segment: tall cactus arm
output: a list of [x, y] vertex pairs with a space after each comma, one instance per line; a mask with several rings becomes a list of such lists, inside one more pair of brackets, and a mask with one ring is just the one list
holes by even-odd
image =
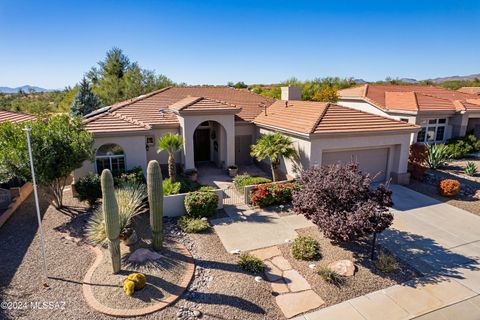
[[163, 236], [163, 184], [161, 170], [159, 165], [157, 161], [153, 160], [149, 162], [147, 170], [147, 178], [148, 196], [150, 212], [150, 223], [152, 231], [152, 244], [154, 250], [159, 250], [162, 248]]
[[101, 175], [101, 186], [103, 198], [102, 201], [102, 206], [105, 224], [105, 229], [108, 240], [108, 244], [112, 263], [113, 273], [118, 273], [121, 268], [120, 241], [119, 239], [120, 227], [117, 201], [115, 195], [113, 178], [109, 169], [104, 169]]

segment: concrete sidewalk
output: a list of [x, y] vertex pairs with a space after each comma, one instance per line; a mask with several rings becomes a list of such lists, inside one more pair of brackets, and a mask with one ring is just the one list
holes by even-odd
[[420, 279], [397, 285], [381, 290], [311, 313], [296, 317], [297, 320], [315, 320], [324, 319], [347, 320], [420, 319], [424, 320], [465, 319], [480, 319], [480, 217], [401, 186], [392, 185], [395, 206], [392, 210], [395, 218], [392, 228], [383, 232], [378, 241], [396, 255], [426, 275]]

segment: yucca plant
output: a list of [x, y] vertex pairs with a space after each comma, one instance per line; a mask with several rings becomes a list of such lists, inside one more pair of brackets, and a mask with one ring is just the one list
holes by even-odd
[[428, 152], [426, 162], [427, 160], [427, 164], [430, 169], [436, 169], [446, 164], [446, 159], [447, 161], [450, 157], [448, 150], [448, 148], [443, 144], [432, 144], [427, 146], [427, 150]]
[[467, 162], [465, 169], [465, 174], [466, 174], [470, 176], [474, 176], [477, 172], [477, 168], [474, 162]]
[[[118, 205], [118, 209], [120, 229], [120, 235], [124, 234], [126, 230], [131, 224], [133, 217], [144, 212], [145, 211], [144, 200], [147, 196], [145, 184], [126, 183], [121, 188], [114, 190]], [[106, 243], [107, 237], [106, 237], [104, 217], [102, 207], [98, 207], [86, 227], [87, 237], [90, 243], [94, 245], [102, 244]]]

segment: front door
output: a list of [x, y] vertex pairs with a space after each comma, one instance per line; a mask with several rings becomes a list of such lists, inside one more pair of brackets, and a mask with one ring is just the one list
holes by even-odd
[[195, 162], [204, 161], [210, 161], [210, 129], [197, 129], [194, 134], [194, 158]]
[[236, 158], [235, 159], [237, 165], [247, 165], [252, 163], [252, 157], [250, 156], [252, 141], [252, 135], [240, 135], [235, 137]]

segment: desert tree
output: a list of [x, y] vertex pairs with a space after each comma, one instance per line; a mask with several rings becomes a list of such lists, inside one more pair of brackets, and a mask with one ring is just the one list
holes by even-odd
[[63, 193], [68, 177], [74, 169], [80, 168], [85, 160], [93, 160], [93, 135], [84, 129], [81, 118], [77, 117], [71, 118], [67, 115], [56, 115], [44, 119], [18, 124], [7, 122], [0, 124], [0, 182], [8, 181], [13, 178], [20, 178], [30, 182], [31, 176], [28, 149], [24, 128], [27, 124], [31, 129], [31, 144], [36, 176], [39, 185], [46, 187], [55, 207], [59, 208], [63, 207]]
[[334, 241], [345, 242], [360, 240], [373, 235], [371, 256], [373, 260], [377, 234], [390, 226], [393, 220], [393, 216], [388, 208], [393, 205], [390, 191], [386, 185], [381, 185], [377, 187], [372, 187], [373, 177], [360, 171], [357, 163], [353, 162], [344, 165], [340, 164], [311, 168], [303, 171], [298, 181], [302, 189], [294, 192], [292, 201], [295, 212], [303, 215], [317, 225], [326, 237]]

